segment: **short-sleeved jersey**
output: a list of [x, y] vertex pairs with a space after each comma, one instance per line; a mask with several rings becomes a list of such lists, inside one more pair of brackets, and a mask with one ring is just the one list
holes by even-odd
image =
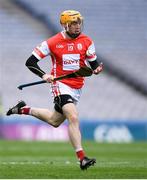
[[[93, 41], [87, 36], [83, 34], [79, 35], [77, 38], [73, 39], [66, 39], [65, 35], [63, 31], [43, 42], [34, 49], [32, 53], [36, 58], [40, 60], [49, 55], [51, 56], [52, 62], [52, 67], [51, 74], [55, 77], [68, 74], [73, 72], [77, 70], [82, 66], [86, 66], [87, 62], [87, 60], [89, 61], [93, 61], [96, 59], [95, 48]], [[82, 87], [84, 83], [84, 78], [82, 77], [78, 77], [74, 78], [66, 79], [61, 80], [61, 82], [73, 88], [78, 89]]]

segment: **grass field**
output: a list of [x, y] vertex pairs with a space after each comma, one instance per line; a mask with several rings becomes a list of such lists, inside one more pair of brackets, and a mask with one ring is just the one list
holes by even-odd
[[106, 179], [119, 179], [117, 178], [126, 179], [143, 179], [147, 178], [147, 142], [136, 143], [128, 144], [101, 144], [93, 142], [84, 142], [84, 146], [86, 151], [90, 157], [96, 157], [97, 161], [96, 165], [90, 168], [86, 171], [81, 171], [73, 150], [69, 143], [59, 143], [37, 142], [32, 142], [10, 141], [6, 141], [0, 140], [0, 178], [3, 179], [7, 178], [16, 179], [22, 179], [20, 178], [29, 179], [79, 179], [97, 179], [101, 178]]

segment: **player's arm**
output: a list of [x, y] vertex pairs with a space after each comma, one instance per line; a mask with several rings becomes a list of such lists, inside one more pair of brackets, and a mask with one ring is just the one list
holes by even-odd
[[91, 61], [89, 61], [90, 66], [93, 70], [93, 72], [94, 74], [98, 74], [102, 71], [104, 67], [102, 62], [99, 63], [97, 60], [98, 59]]
[[97, 57], [95, 51], [95, 47], [93, 42], [89, 47], [86, 53], [88, 62], [93, 71], [94, 74], [99, 74], [103, 69], [103, 63], [102, 62], [98, 62]]
[[27, 60], [25, 65], [27, 66], [30, 71], [42, 78], [43, 75], [46, 74], [38, 65], [39, 60], [33, 55], [31, 55]]
[[47, 74], [39, 67], [38, 62], [45, 57], [49, 55], [49, 49], [47, 44], [45, 40], [43, 43], [42, 43], [34, 49], [31, 56], [27, 59], [26, 64], [26, 65], [30, 71], [42, 78], [42, 79], [48, 81], [46, 82], [51, 82], [51, 81], [53, 78], [53, 76], [49, 74]]

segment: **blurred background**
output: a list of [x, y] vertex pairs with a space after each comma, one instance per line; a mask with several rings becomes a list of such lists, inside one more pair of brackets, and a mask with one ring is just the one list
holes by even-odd
[[[49, 85], [45, 84], [27, 88], [22, 91], [18, 90], [17, 86], [21, 84], [39, 80], [37, 76], [32, 73], [24, 66], [27, 59], [31, 54], [32, 50], [41, 42], [62, 30], [59, 21], [59, 16], [61, 12], [67, 9], [79, 10], [84, 17], [84, 33], [90, 36], [95, 43], [98, 59], [104, 63], [105, 71], [98, 76], [87, 77], [80, 103], [78, 105], [80, 123], [83, 139], [94, 140], [98, 142], [127, 142], [147, 140], [147, 47], [147, 0], [83, 0], [79, 1], [65, 0], [42, 0], [0, 0], [0, 137], [7, 139], [39, 140], [50, 141], [68, 141], [67, 126], [66, 121], [60, 128], [55, 129], [29, 116], [20, 116], [14, 115], [9, 117], [5, 116], [6, 111], [18, 101], [22, 99], [30, 106], [49, 108], [53, 108], [52, 98], [50, 94], [50, 90]], [[49, 56], [39, 64], [46, 72], [50, 71], [51, 64]]]

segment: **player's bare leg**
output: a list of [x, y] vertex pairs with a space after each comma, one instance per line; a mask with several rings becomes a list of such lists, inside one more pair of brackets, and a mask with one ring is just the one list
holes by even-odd
[[64, 123], [65, 117], [65, 116], [60, 113], [59, 113], [56, 111], [51, 111], [47, 109], [39, 108], [31, 108], [31, 110], [30, 115], [31, 115], [45, 122], [46, 122], [51, 125], [55, 127], [58, 127], [63, 121]]
[[92, 159], [87, 158], [85, 155], [84, 151], [82, 147], [81, 138], [81, 133], [79, 127], [78, 113], [76, 107], [73, 103], [69, 103], [69, 104], [64, 105], [62, 108], [64, 114], [68, 120], [69, 121], [69, 125], [68, 129], [69, 135], [70, 140], [73, 146], [76, 151], [77, 156], [80, 161], [80, 168], [83, 170], [87, 169], [87, 168], [96, 163], [96, 159], [92, 158]]
[[8, 110], [8, 112], [6, 113], [8, 116], [14, 114], [24, 114], [33, 116], [55, 127], [57, 127], [65, 120], [65, 116], [60, 113], [59, 113], [56, 111], [51, 111], [47, 109], [36, 108], [32, 108], [28, 107], [24, 101], [20, 101], [20, 102]]
[[79, 125], [78, 114], [76, 107], [73, 103], [69, 103], [69, 104], [64, 105], [62, 109], [64, 114], [68, 120], [69, 122], [69, 127], [68, 129], [69, 133], [69, 137], [74, 148], [77, 149], [82, 149], [81, 140], [81, 134], [79, 129]]

